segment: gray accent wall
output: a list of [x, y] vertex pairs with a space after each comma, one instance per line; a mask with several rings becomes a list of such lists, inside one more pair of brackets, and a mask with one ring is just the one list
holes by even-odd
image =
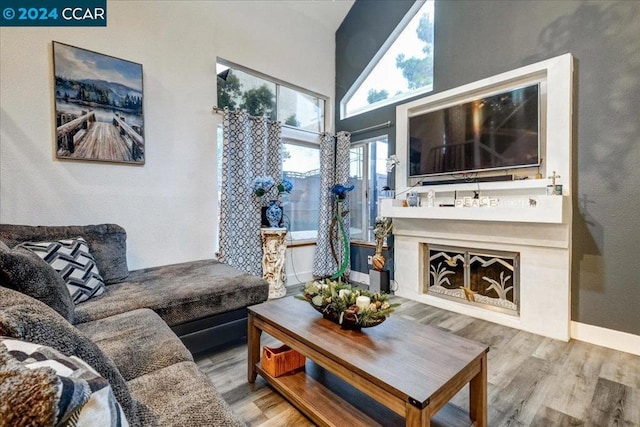
[[[434, 90], [432, 94], [566, 53], [571, 53], [576, 59], [574, 114], [574, 204], [572, 278], [572, 320], [584, 323], [640, 335], [640, 139], [640, 1], [596, 2], [574, 1], [435, 1], [435, 26]], [[351, 131], [391, 120], [395, 123], [395, 104], [342, 121], [339, 116], [339, 102], [391, 32], [414, 2], [410, 1], [356, 0], [336, 35], [336, 130]], [[395, 126], [388, 130], [391, 150], [395, 151]], [[383, 133], [358, 134], [353, 140], [368, 138]], [[355, 259], [360, 251], [351, 251]]]

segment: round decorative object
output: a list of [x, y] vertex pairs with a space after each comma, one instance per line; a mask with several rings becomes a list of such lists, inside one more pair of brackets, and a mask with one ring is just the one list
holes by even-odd
[[374, 270], [380, 271], [384, 268], [385, 262], [385, 257], [381, 254], [375, 254], [372, 258], [372, 266]]
[[269, 223], [270, 227], [275, 228], [279, 227], [280, 222], [282, 218], [282, 209], [276, 200], [271, 200], [267, 208], [266, 212], [266, 216]]
[[319, 307], [311, 304], [313, 308], [322, 314], [325, 319], [329, 320], [334, 323], [338, 324], [342, 329], [349, 330], [359, 330], [363, 328], [368, 328], [377, 326], [384, 322], [387, 319], [385, 317], [379, 318], [367, 323], [358, 322], [357, 318], [347, 315], [343, 316], [342, 323], [340, 323], [340, 315], [337, 313], [329, 311], [326, 307]]
[[327, 279], [306, 283], [302, 294], [295, 297], [307, 302], [326, 319], [339, 325], [342, 329], [355, 330], [377, 326], [384, 322], [399, 304], [388, 302], [389, 296], [379, 292], [372, 293], [366, 290], [353, 288], [348, 284]]

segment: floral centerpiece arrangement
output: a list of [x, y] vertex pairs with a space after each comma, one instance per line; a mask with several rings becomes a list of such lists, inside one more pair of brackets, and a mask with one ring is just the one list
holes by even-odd
[[381, 293], [371, 293], [365, 290], [353, 289], [350, 285], [326, 279], [322, 281], [315, 281], [306, 283], [303, 294], [295, 297], [309, 302], [313, 308], [322, 313], [324, 317], [340, 325], [345, 329], [358, 329], [376, 326], [382, 323], [394, 310], [400, 304], [392, 304], [388, 302], [388, 295]]
[[[253, 194], [258, 197], [262, 197], [270, 193], [275, 188], [277, 191], [277, 197], [279, 197], [285, 193], [290, 193], [293, 189], [293, 184], [290, 180], [283, 178], [280, 183], [276, 184], [274, 180], [271, 176], [257, 176], [252, 183]], [[265, 213], [266, 218], [270, 226], [274, 228], [279, 226], [282, 218], [282, 208], [278, 199], [273, 199], [268, 202]]]

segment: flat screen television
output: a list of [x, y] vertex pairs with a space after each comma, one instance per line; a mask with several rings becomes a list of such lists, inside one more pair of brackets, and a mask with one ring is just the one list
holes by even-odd
[[410, 118], [408, 152], [410, 177], [422, 177], [435, 175], [454, 174], [491, 170], [538, 166], [540, 162], [540, 95], [539, 84], [534, 84], [422, 114]]

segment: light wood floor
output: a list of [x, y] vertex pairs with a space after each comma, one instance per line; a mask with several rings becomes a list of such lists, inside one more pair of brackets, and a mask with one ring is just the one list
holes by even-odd
[[[461, 336], [481, 342], [490, 346], [488, 358], [488, 396], [489, 426], [640, 426], [640, 357], [573, 340], [567, 343], [498, 325], [400, 298], [394, 297], [394, 301], [402, 304], [392, 316], [400, 316], [437, 327]], [[196, 356], [197, 365], [207, 374], [237, 415], [244, 419], [248, 426], [312, 426], [310, 422], [259, 377], [254, 386], [246, 382], [246, 344], [238, 344], [209, 354]], [[468, 390], [466, 386], [452, 401], [455, 411], [468, 410]], [[263, 344], [274, 344], [273, 338], [263, 336]], [[388, 419], [388, 425], [398, 425], [398, 419]], [[442, 425], [458, 425], [453, 418]]]

